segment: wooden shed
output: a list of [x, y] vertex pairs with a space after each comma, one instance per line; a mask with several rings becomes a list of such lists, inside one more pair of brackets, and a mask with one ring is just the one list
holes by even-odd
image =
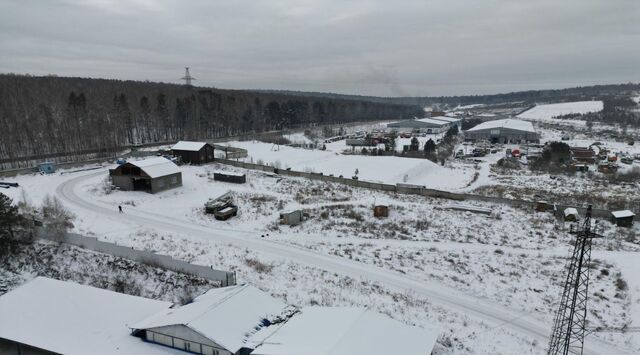
[[246, 183], [246, 174], [238, 174], [223, 172], [215, 172], [214, 175], [214, 181], [220, 181], [234, 183]]
[[280, 213], [280, 223], [282, 224], [294, 226], [299, 224], [302, 222], [303, 218], [303, 211], [301, 210], [291, 210], [293, 211], [288, 211]]
[[632, 227], [635, 214], [632, 211], [628, 210], [618, 210], [620, 211], [615, 211], [611, 212], [612, 218], [611, 222], [621, 227]]
[[579, 214], [576, 208], [569, 207], [564, 210], [564, 221], [571, 222], [575, 222], [579, 220]]
[[389, 209], [387, 205], [375, 205], [373, 209], [374, 218], [375, 217], [381, 218], [385, 217], [388, 217], [389, 213]]
[[141, 191], [154, 193], [177, 187], [182, 186], [182, 177], [178, 166], [171, 161], [163, 157], [157, 157], [138, 161], [131, 161], [109, 170], [109, 174], [112, 180], [112, 184], [122, 190]]
[[204, 142], [184, 141], [180, 141], [171, 148], [173, 156], [180, 157], [182, 162], [192, 164], [201, 164], [214, 161], [214, 147], [208, 143]]

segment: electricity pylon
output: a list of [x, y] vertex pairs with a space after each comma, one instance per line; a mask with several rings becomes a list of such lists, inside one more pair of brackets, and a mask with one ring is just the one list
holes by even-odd
[[591, 230], [591, 216], [592, 208], [589, 204], [583, 225], [575, 231], [571, 228], [570, 233], [576, 235], [574, 250], [568, 265], [567, 275], [559, 307], [555, 317], [553, 329], [548, 351], [549, 355], [583, 354], [584, 339], [588, 332], [586, 325], [588, 291], [590, 268], [592, 239], [602, 237]]
[[185, 67], [185, 76], [181, 78], [181, 79], [185, 81], [185, 86], [189, 87], [193, 86], [191, 82], [196, 79], [190, 75], [189, 68], [190, 67]]

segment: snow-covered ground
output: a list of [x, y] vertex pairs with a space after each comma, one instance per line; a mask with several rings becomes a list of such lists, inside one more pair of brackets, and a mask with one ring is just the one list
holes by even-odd
[[556, 117], [569, 114], [582, 114], [592, 112], [597, 112], [603, 109], [603, 101], [577, 101], [575, 102], [571, 102], [551, 104], [536, 105], [536, 106], [524, 112], [517, 116], [518, 118], [538, 120], [550, 120]]
[[[359, 179], [369, 181], [393, 184], [398, 183], [407, 183], [423, 185], [428, 188], [454, 190], [464, 188], [473, 179], [474, 169], [461, 165], [454, 165], [442, 166], [426, 159], [408, 158], [385, 156], [344, 155], [339, 152], [348, 148], [342, 141], [327, 144], [327, 151], [287, 147], [270, 144], [257, 141], [244, 141], [242, 142], [230, 142], [230, 145], [248, 150], [248, 156], [245, 161], [257, 163], [262, 162], [276, 167], [293, 169], [298, 171], [322, 173], [335, 176], [352, 177], [357, 169]], [[421, 137], [424, 142], [429, 138]]]
[[[274, 177], [248, 170], [248, 182], [243, 185], [214, 182], [210, 175], [217, 170], [241, 171], [231, 167], [215, 164], [202, 167], [182, 166], [183, 187], [153, 195], [140, 192], [117, 191], [107, 194], [103, 188], [106, 170], [60, 175], [27, 175], [16, 178], [21, 187], [2, 191], [17, 200], [24, 198], [38, 204], [46, 194], [56, 194], [76, 216], [75, 230], [101, 239], [167, 254], [191, 262], [236, 271], [241, 282], [250, 282], [287, 302], [299, 305], [367, 305], [405, 323], [423, 325], [436, 324], [443, 329], [439, 350], [440, 354], [544, 354], [562, 274], [563, 259], [571, 248], [565, 226], [547, 214], [486, 203], [472, 203], [476, 206], [495, 210], [494, 217], [448, 210], [449, 201], [373, 191], [305, 179]], [[637, 256], [638, 244], [626, 241], [628, 231], [603, 221], [607, 238], [595, 243], [594, 258], [599, 259], [591, 290], [590, 321], [594, 325], [619, 326], [623, 324], [640, 325], [639, 309], [640, 279], [634, 271], [640, 266]], [[254, 150], [264, 158], [279, 159], [306, 164], [321, 164], [323, 159], [337, 163], [335, 150], [315, 151], [282, 147], [275, 152], [262, 143], [246, 142], [248, 149], [257, 144], [262, 146]], [[622, 353], [640, 351], [640, 340], [631, 333], [621, 333], [589, 335], [592, 353]], [[204, 201], [227, 191], [233, 190], [241, 212], [237, 217], [223, 222], [215, 220], [202, 212]], [[276, 224], [280, 211], [302, 207], [311, 218], [295, 228]], [[374, 203], [388, 203], [392, 214], [386, 219], [373, 218], [371, 208]], [[484, 157], [483, 169], [499, 158], [500, 154]], [[357, 164], [380, 157], [353, 156]], [[125, 214], [117, 214], [117, 205], [124, 205]], [[463, 170], [476, 171], [469, 163]], [[629, 283], [626, 290], [618, 279]], [[423, 160], [395, 158], [402, 161]]]

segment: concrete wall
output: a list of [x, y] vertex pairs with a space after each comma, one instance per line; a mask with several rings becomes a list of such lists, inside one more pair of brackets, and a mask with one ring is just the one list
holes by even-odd
[[[360, 180], [356, 180], [346, 177], [340, 178], [340, 177], [324, 175], [320, 173], [309, 173], [290, 170], [275, 169], [271, 166], [267, 166], [237, 161], [221, 159], [217, 159], [216, 162], [242, 168], [270, 172], [276, 172], [281, 175], [338, 183], [349, 186], [366, 188], [381, 191], [388, 191], [407, 194], [413, 194], [436, 198], [440, 198], [458, 201], [480, 201], [519, 207], [535, 209], [537, 201], [530, 201], [487, 196], [465, 193], [455, 193], [446, 191], [424, 188], [410, 188], [400, 185], [377, 183]], [[604, 209], [592, 208], [592, 217], [609, 219], [611, 215], [611, 211]], [[583, 217], [586, 211], [586, 206], [576, 206], [557, 202], [558, 210], [562, 211], [566, 208], [571, 207], [576, 208]], [[640, 212], [635, 211], [636, 215], [640, 215]]]
[[93, 237], [87, 237], [71, 233], [64, 234], [60, 236], [54, 236], [48, 235], [38, 228], [35, 235], [39, 238], [74, 245], [87, 249], [108, 254], [141, 263], [170, 270], [176, 272], [187, 274], [220, 282], [221, 286], [236, 285], [235, 274], [232, 272], [217, 270], [204, 266], [191, 264], [182, 260], [178, 260], [166, 255], [157, 254], [147, 251], [139, 250], [129, 247], [122, 246], [112, 243], [100, 241]]

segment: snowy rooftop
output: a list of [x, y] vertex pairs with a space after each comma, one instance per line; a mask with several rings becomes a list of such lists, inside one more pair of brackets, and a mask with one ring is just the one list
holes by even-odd
[[441, 121], [452, 123], [459, 122], [462, 120], [459, 118], [444, 116], [437, 116], [435, 117], [431, 117], [432, 120], [436, 120]]
[[635, 216], [635, 215], [632, 211], [628, 210], [622, 210], [618, 211], [615, 211], [611, 212], [614, 217], [617, 218], [626, 218]]
[[149, 177], [154, 178], [173, 174], [181, 172], [176, 164], [169, 160], [163, 157], [155, 157], [147, 159], [136, 161], [127, 162], [142, 169]]
[[579, 216], [579, 214], [576, 208], [569, 207], [564, 210], [564, 216], [566, 217], [571, 215], [575, 216]]
[[536, 132], [531, 122], [521, 120], [517, 119], [499, 119], [501, 120], [496, 120], [484, 122], [468, 130], [469, 131], [476, 131], [488, 129], [505, 128], [523, 131], [531, 132], [535, 133]]
[[441, 121], [443, 120], [439, 120], [431, 118], [421, 118], [415, 120], [421, 122], [429, 123], [437, 125], [445, 125], [448, 123]]
[[127, 324], [135, 322], [149, 315], [169, 307], [172, 303], [122, 294], [88, 286], [41, 277], [37, 278], [0, 297], [0, 337], [57, 353], [74, 354], [166, 354], [173, 353], [168, 348], [143, 342], [138, 338], [131, 336]]
[[176, 308], [164, 310], [150, 317], [130, 326], [133, 329], [146, 329], [174, 325], [184, 325], [217, 343], [234, 353], [245, 346], [245, 339], [247, 335], [258, 327], [263, 319], [275, 315], [281, 314], [287, 306], [282, 302], [272, 297], [268, 294], [250, 285], [235, 286], [213, 289], [198, 297], [192, 303]]
[[172, 147], [171, 148], [172, 150], [193, 151], [198, 151], [208, 143], [204, 142], [184, 141], [180, 141]]
[[403, 324], [384, 315], [361, 308], [333, 307], [308, 307], [272, 332], [269, 327], [265, 332], [271, 332], [252, 353], [258, 355], [287, 355], [302, 354], [309, 355], [388, 354], [430, 354], [436, 342], [437, 334], [435, 330], [428, 331], [424, 329]]

